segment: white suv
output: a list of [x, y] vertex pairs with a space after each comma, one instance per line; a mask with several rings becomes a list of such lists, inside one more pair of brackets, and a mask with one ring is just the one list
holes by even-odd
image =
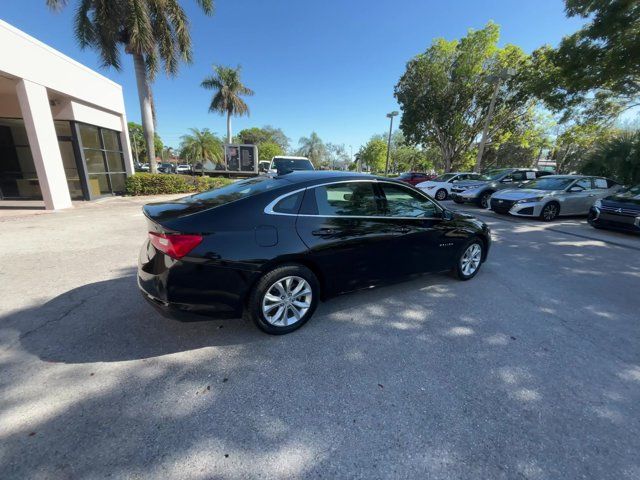
[[269, 173], [284, 173], [292, 171], [312, 171], [316, 169], [308, 158], [296, 156], [277, 156], [273, 157], [269, 169]]

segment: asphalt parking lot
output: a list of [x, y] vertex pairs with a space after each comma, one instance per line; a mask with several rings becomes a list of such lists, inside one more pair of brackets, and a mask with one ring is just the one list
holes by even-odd
[[285, 337], [269, 337], [241, 319], [184, 324], [159, 317], [140, 297], [134, 281], [138, 250], [146, 234], [140, 199], [117, 198], [59, 213], [6, 218], [0, 226], [0, 479], [194, 478], [233, 478], [638, 479], [640, 472], [640, 237], [594, 230], [581, 219], [559, 220], [551, 224], [475, 211], [493, 229], [494, 243], [489, 260], [475, 279], [462, 283], [442, 273], [404, 283], [344, 296], [325, 302], [305, 327]]

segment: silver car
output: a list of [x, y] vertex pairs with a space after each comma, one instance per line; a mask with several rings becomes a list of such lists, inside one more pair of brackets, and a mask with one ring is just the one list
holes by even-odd
[[608, 178], [577, 175], [552, 175], [543, 177], [528, 183], [521, 188], [498, 191], [491, 196], [490, 203], [490, 208], [498, 213], [509, 213], [516, 216], [537, 217], [548, 222], [560, 215], [587, 215], [595, 201], [618, 192], [623, 187]]

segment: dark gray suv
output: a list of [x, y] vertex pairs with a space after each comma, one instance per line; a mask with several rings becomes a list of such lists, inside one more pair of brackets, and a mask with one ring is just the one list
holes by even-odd
[[506, 168], [488, 171], [480, 180], [464, 181], [458, 182], [453, 185], [451, 189], [451, 197], [457, 203], [474, 203], [482, 208], [489, 208], [489, 200], [492, 194], [499, 190], [510, 188], [515, 188], [527, 182], [537, 178], [542, 175], [538, 170], [529, 168]]

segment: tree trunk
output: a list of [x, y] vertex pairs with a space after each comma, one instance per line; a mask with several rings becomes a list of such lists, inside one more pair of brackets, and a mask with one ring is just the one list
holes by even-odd
[[154, 142], [154, 127], [151, 100], [151, 91], [147, 75], [146, 66], [142, 55], [133, 53], [133, 57], [141, 112], [141, 120], [147, 153], [147, 157], [149, 164], [151, 173], [157, 173], [156, 156]]
[[227, 143], [230, 144], [232, 143], [232, 138], [231, 119], [231, 113], [229, 112], [227, 112]]

